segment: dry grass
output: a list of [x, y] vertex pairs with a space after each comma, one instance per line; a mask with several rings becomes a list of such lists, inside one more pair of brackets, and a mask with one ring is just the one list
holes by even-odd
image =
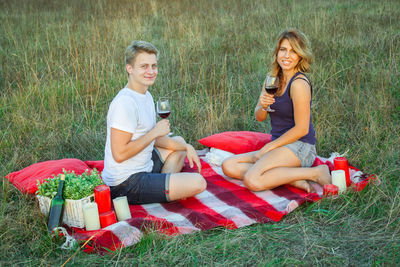
[[[397, 1], [279, 1], [121, 1], [6, 1], [0, 2], [0, 152], [0, 177], [39, 161], [71, 157], [87, 160], [102, 159], [105, 139], [105, 118], [109, 103], [126, 81], [123, 65], [124, 48], [134, 39], [149, 40], [161, 50], [159, 79], [151, 89], [153, 97], [168, 96], [173, 103], [172, 124], [175, 131], [200, 148], [197, 140], [210, 134], [227, 130], [265, 131], [269, 127], [255, 121], [253, 111], [261, 83], [268, 66], [275, 38], [284, 28], [297, 27], [310, 37], [316, 61], [311, 75], [315, 89], [313, 100], [313, 119], [318, 139], [317, 148], [320, 155], [325, 156], [334, 151], [343, 152], [349, 149], [348, 157], [351, 163], [366, 172], [377, 174], [384, 181], [380, 187], [371, 187], [363, 193], [349, 193], [336, 200], [303, 206], [279, 223], [258, 225], [231, 231], [220, 229], [166, 239], [151, 233], [135, 246], [101, 257], [80, 252], [70, 261], [70, 265], [292, 265], [400, 265], [400, 192], [399, 188], [400, 152], [400, 87], [399, 83], [400, 35], [397, 24], [400, 19], [400, 8]], [[0, 214], [0, 265], [60, 265], [74, 253], [63, 251], [45, 235], [46, 227], [32, 197], [22, 195], [4, 179], [0, 188], [1, 207]]]

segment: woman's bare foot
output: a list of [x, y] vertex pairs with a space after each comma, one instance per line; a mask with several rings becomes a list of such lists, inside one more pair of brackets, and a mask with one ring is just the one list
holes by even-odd
[[316, 182], [321, 185], [324, 186], [324, 185], [332, 183], [332, 179], [330, 173], [329, 168], [327, 165], [323, 164], [323, 165], [316, 166], [315, 168], [317, 168], [319, 172], [319, 174], [317, 177], [317, 178]]
[[310, 184], [305, 180], [299, 180], [291, 183], [289, 184], [295, 187], [303, 190], [309, 193], [311, 193], [315, 192], [315, 190], [311, 184]]

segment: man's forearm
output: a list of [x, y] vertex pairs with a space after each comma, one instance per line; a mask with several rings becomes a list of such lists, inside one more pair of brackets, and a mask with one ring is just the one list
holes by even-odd
[[155, 143], [156, 146], [167, 149], [172, 150], [179, 151], [177, 150], [182, 151], [187, 150], [187, 145], [188, 145], [182, 138], [183, 142], [176, 140], [167, 136], [164, 136], [156, 138]]
[[112, 139], [112, 153], [115, 161], [120, 163], [136, 155], [145, 149], [151, 142], [157, 138], [157, 134], [153, 131], [149, 131], [149, 132], [137, 139], [131, 141], [130, 138], [124, 142], [121, 137], [116, 132], [113, 137], [113, 132], [111, 137]]

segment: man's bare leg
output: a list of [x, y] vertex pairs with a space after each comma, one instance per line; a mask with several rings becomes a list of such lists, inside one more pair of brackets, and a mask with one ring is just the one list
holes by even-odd
[[[186, 151], [175, 151], [157, 147], [157, 149], [159, 152], [161, 157], [164, 162], [164, 165], [162, 169], [161, 173], [177, 173], [181, 171], [184, 165], [184, 161], [186, 156]], [[186, 143], [184, 139], [180, 136], [171, 137], [179, 142]]]
[[[184, 161], [186, 157], [186, 151], [174, 151], [161, 148], [156, 147], [160, 153], [161, 157], [164, 161], [164, 165], [161, 172], [164, 173], [170, 173], [169, 192], [169, 197], [171, 201], [182, 199], [194, 196], [202, 192], [206, 189], [207, 184], [203, 176], [197, 173], [180, 173], [184, 165]], [[186, 143], [184, 139], [179, 136], [175, 136], [174, 139], [181, 142]]]
[[170, 175], [170, 186], [169, 193], [170, 201], [191, 197], [202, 192], [207, 188], [207, 184], [203, 176], [198, 173], [175, 173]]

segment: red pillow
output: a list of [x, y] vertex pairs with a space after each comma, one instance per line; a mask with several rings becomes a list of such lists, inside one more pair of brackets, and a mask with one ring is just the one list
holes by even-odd
[[63, 172], [63, 168], [67, 171], [74, 171], [78, 175], [82, 174], [86, 169], [91, 170], [87, 164], [82, 161], [78, 159], [71, 158], [69, 159], [53, 160], [36, 163], [25, 168], [19, 171], [8, 174], [5, 178], [9, 179], [9, 181], [23, 193], [34, 194], [37, 190], [37, 179], [41, 182], [45, 179]]
[[265, 144], [271, 141], [271, 135], [265, 133], [248, 131], [228, 131], [226, 132], [219, 133], [197, 140], [202, 144], [208, 147], [211, 147], [237, 154], [245, 153], [258, 150], [262, 148]]
[[84, 161], [84, 163], [88, 165], [88, 167], [92, 169], [96, 168], [99, 173], [101, 173], [103, 171], [104, 167], [104, 160], [98, 160], [94, 161]]

